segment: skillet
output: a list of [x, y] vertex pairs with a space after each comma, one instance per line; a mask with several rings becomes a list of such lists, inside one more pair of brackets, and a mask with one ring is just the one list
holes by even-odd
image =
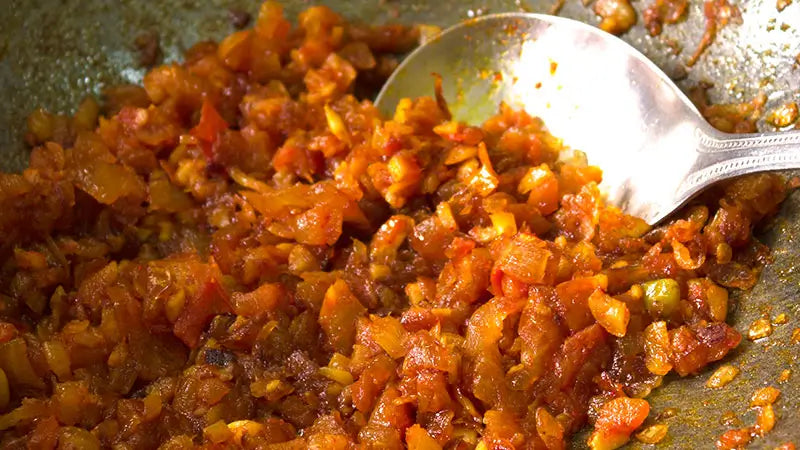
[[[23, 143], [26, 116], [39, 105], [53, 112], [71, 112], [86, 94], [98, 95], [103, 86], [123, 82], [140, 82], [145, 69], [140, 66], [133, 41], [144, 32], [158, 33], [163, 61], [177, 60], [185, 49], [201, 39], [219, 39], [233, 31], [229, 9], [255, 13], [260, 2], [253, 0], [166, 1], [144, 0], [5, 0], [0, 18], [0, 97], [5, 101], [0, 111], [0, 171], [18, 171], [27, 163], [27, 151]], [[791, 440], [800, 445], [800, 386], [795, 377], [800, 375], [800, 345], [789, 342], [793, 329], [800, 327], [800, 269], [797, 256], [800, 248], [800, 194], [796, 192], [788, 197], [780, 212], [758, 235], [772, 250], [774, 262], [765, 268], [757, 285], [749, 292], [733, 292], [729, 322], [745, 336], [750, 323], [764, 315], [788, 314], [788, 323], [777, 326], [770, 337], [754, 342], [745, 339], [736, 351], [698, 376], [681, 379], [673, 374], [648, 398], [652, 406], [651, 418], [672, 410], [676, 416], [663, 420], [671, 429], [659, 448], [693, 449], [713, 448], [715, 440], [726, 430], [754, 424], [755, 412], [747, 409], [751, 393], [758, 388], [772, 384], [783, 392], [776, 405], [777, 425], [765, 438], [755, 441], [753, 447], [770, 448]], [[686, 69], [685, 62], [701, 38], [704, 25], [702, 1], [692, 0], [686, 21], [665, 27], [661, 36], [651, 38], [641, 23], [641, 12], [650, 2], [643, 0], [632, 3], [639, 14], [639, 23], [622, 37], [650, 58], [685, 89], [704, 83], [714, 83], [707, 93], [713, 103], [749, 101], [761, 92], [767, 94], [766, 112], [791, 100], [800, 101], [800, 10], [799, 1], [778, 12], [774, 0], [733, 1], [742, 11], [742, 23], [725, 26], [694, 67]], [[331, 0], [321, 1], [351, 20], [376, 23], [383, 22], [425, 23], [444, 27], [480, 14], [511, 11], [550, 12], [551, 0]], [[704, 386], [708, 376], [721, 364], [733, 364], [741, 369], [740, 375], [724, 389], [712, 390]], [[595, 25], [600, 21], [580, 0], [567, 0], [559, 14]], [[290, 18], [310, 5], [308, 0], [283, 1]], [[574, 448], [585, 448], [586, 434], [575, 437]], [[792, 379], [778, 383], [780, 372], [792, 369]], [[721, 419], [729, 410], [735, 414], [727, 424]], [[629, 448], [650, 448], [633, 440]], [[763, 119], [758, 126], [765, 131], [771, 129]]]

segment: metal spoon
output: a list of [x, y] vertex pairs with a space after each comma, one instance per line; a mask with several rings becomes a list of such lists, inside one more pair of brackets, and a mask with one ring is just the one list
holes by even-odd
[[455, 119], [478, 125], [496, 113], [502, 101], [540, 117], [553, 135], [562, 139], [567, 146], [586, 152], [590, 163], [603, 169], [604, 177], [600, 186], [610, 203], [653, 224], [664, 218], [710, 184], [723, 179], [759, 171], [800, 168], [800, 131], [750, 134], [731, 134], [718, 131], [710, 126], [680, 89], [651, 61], [623, 41], [594, 27], [573, 20], [540, 14], [510, 13], [489, 15], [462, 23], [447, 30], [409, 55], [389, 79], [375, 102], [382, 113], [391, 115], [400, 98], [432, 94], [433, 82], [426, 77], [433, 72], [444, 78], [444, 93]]

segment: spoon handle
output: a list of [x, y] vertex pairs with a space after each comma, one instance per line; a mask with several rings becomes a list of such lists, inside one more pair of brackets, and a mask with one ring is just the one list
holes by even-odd
[[791, 131], [749, 134], [731, 134], [704, 130], [698, 128], [696, 132], [698, 156], [697, 164], [685, 178], [679, 189], [678, 197], [687, 197], [716, 181], [750, 173], [775, 170], [800, 169], [800, 131]]

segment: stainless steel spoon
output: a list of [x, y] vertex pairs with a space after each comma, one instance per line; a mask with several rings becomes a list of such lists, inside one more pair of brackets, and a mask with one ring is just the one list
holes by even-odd
[[409, 55], [385, 84], [376, 101], [381, 112], [391, 115], [400, 98], [428, 95], [434, 91], [431, 73], [439, 73], [444, 79], [444, 93], [455, 119], [478, 124], [495, 114], [501, 101], [540, 117], [551, 132], [571, 148], [584, 151], [590, 163], [603, 169], [604, 177], [601, 186], [608, 202], [653, 224], [664, 218], [710, 184], [723, 179], [759, 171], [800, 168], [800, 131], [750, 134], [727, 134], [712, 128], [678, 87], [651, 61], [623, 41], [594, 27], [573, 20], [540, 14], [509, 13], [489, 15], [462, 23], [447, 30]]

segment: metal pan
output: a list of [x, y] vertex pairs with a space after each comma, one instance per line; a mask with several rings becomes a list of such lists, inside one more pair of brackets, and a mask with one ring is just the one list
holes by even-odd
[[[28, 157], [22, 142], [26, 114], [40, 106], [56, 112], [70, 112], [86, 94], [98, 94], [102, 86], [122, 82], [139, 82], [145, 70], [139, 67], [133, 41], [144, 31], [158, 31], [164, 61], [176, 60], [183, 51], [200, 39], [218, 39], [233, 31], [229, 9], [256, 12], [257, 0], [170, 1], [140, 0], [4, 0], [0, 17], [0, 97], [5, 102], [0, 110], [0, 169], [7, 171], [23, 169]], [[759, 237], [773, 249], [774, 263], [765, 269], [757, 286], [750, 292], [734, 293], [730, 322], [745, 335], [750, 323], [765, 314], [773, 318], [780, 313], [788, 314], [788, 323], [776, 326], [772, 336], [757, 342], [746, 341], [723, 362], [739, 367], [743, 372], [722, 390], [710, 390], [703, 386], [714, 365], [703, 375], [682, 379], [671, 377], [650, 398], [654, 417], [672, 407], [678, 414], [663, 421], [671, 427], [668, 435], [661, 448], [692, 449], [713, 448], [716, 438], [727, 429], [754, 424], [755, 412], [747, 409], [751, 393], [757, 388], [773, 384], [783, 392], [776, 406], [777, 428], [753, 444], [757, 448], [770, 448], [792, 439], [800, 445], [800, 384], [793, 378], [780, 384], [777, 379], [783, 370], [800, 371], [800, 344], [790, 344], [791, 331], [800, 326], [800, 268], [795, 265], [800, 244], [793, 236], [800, 235], [800, 194], [795, 193], [786, 201], [780, 214]], [[774, 0], [746, 0], [739, 3], [743, 24], [726, 26], [695, 66], [688, 70], [684, 64], [702, 36], [704, 24], [701, 1], [692, 0], [686, 22], [666, 27], [661, 37], [651, 38], [640, 23], [623, 37], [687, 88], [702, 82], [714, 83], [709, 93], [713, 102], [747, 101], [762, 91], [768, 94], [767, 111], [791, 99], [800, 101], [800, 32], [800, 1], [778, 12]], [[323, 2], [352, 20], [368, 22], [419, 22], [444, 26], [484, 13], [512, 11], [550, 12], [551, 0], [411, 0], [329, 0]], [[598, 18], [578, 0], [568, 0], [559, 14], [596, 25]], [[307, 0], [284, 1], [290, 17], [309, 5]], [[723, 423], [723, 416], [730, 410], [741, 424]], [[640, 0], [633, 4], [640, 13], [650, 1]], [[584, 447], [585, 437], [576, 437], [574, 447]], [[631, 448], [648, 447], [632, 442]]]

